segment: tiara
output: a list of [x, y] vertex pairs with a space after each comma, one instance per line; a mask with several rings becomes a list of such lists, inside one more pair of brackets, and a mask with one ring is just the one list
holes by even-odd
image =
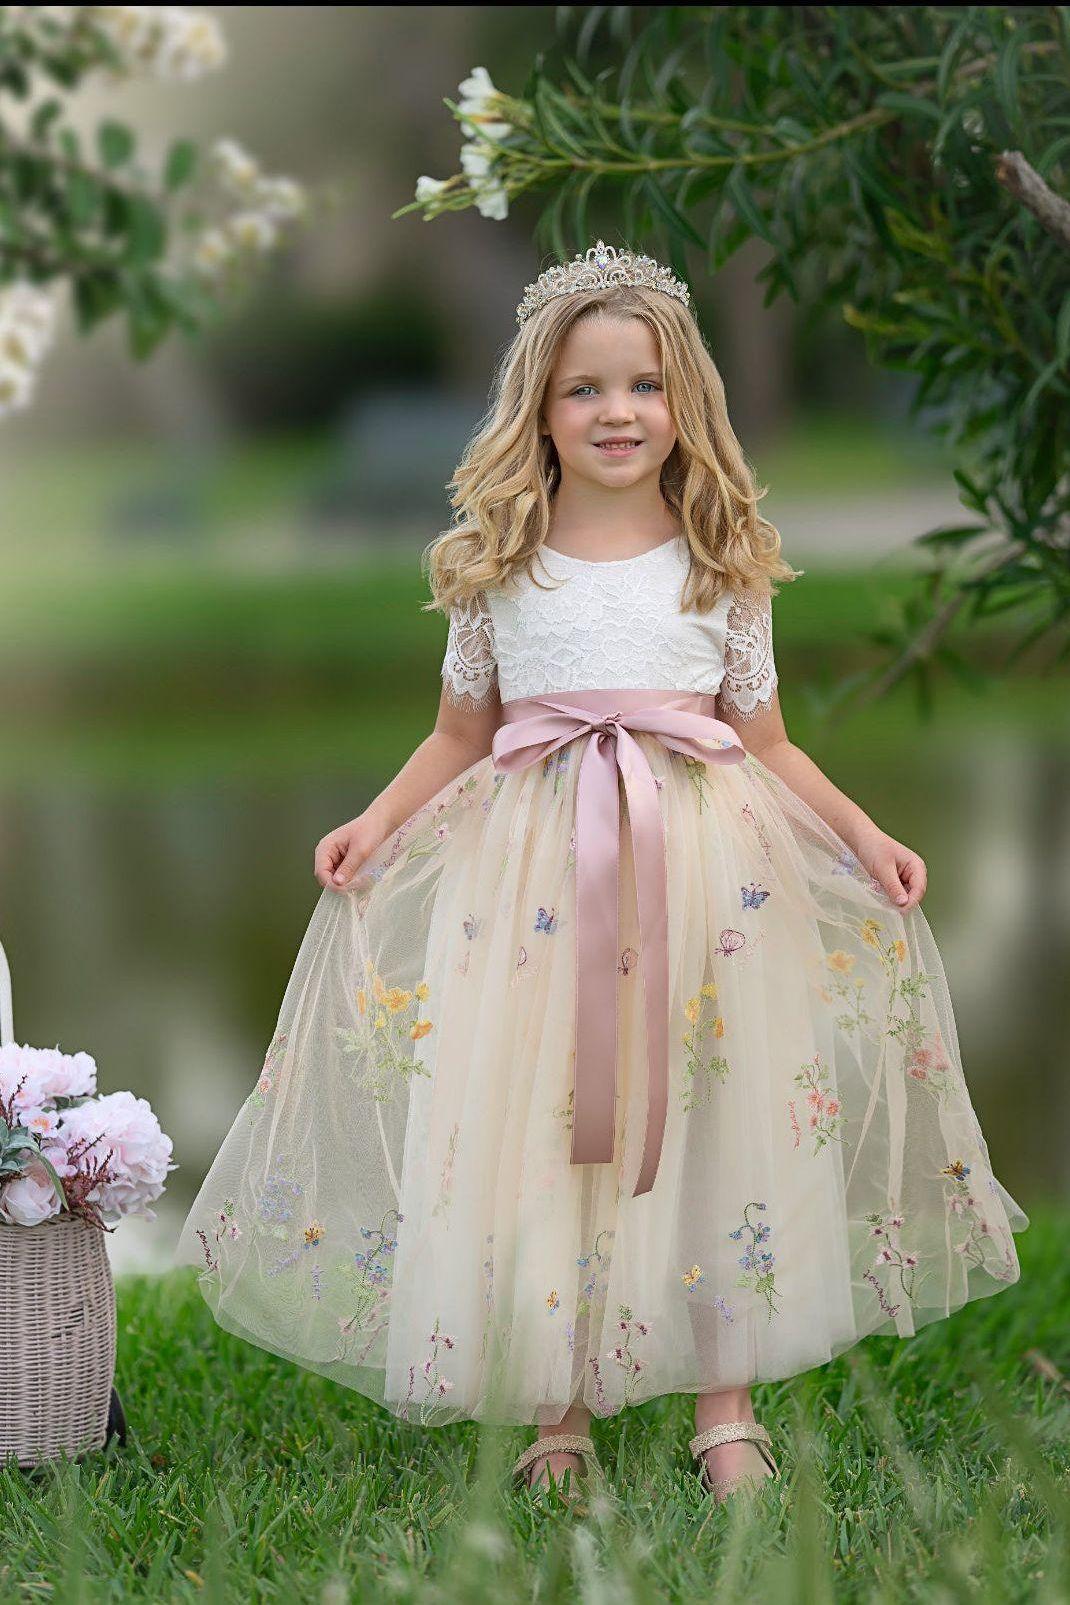
[[526, 319], [553, 299], [568, 294], [620, 285], [644, 287], [670, 295], [688, 306], [690, 300], [688, 286], [648, 255], [637, 256], [625, 249], [619, 251], [600, 240], [584, 253], [580, 253], [568, 264], [551, 266], [527, 287], [516, 311], [517, 324], [523, 324]]

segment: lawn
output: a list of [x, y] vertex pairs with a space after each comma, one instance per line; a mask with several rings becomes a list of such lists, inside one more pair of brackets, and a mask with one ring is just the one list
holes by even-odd
[[216, 1328], [188, 1267], [157, 1278], [120, 1278], [117, 1381], [131, 1426], [127, 1446], [34, 1474], [0, 1471], [5, 1516], [0, 1601], [281, 1601], [558, 1602], [578, 1600], [640, 1605], [655, 1601], [969, 1601], [1062, 1605], [1070, 1596], [1070, 1269], [1066, 1214], [1034, 1209], [1032, 1226], [1017, 1240], [1024, 1270], [1019, 1284], [926, 1328], [913, 1340], [869, 1339], [826, 1367], [756, 1391], [757, 1414], [772, 1430], [784, 1477], [755, 1503], [706, 1504], [688, 1462], [689, 1399], [677, 1396], [651, 1401], [593, 1428], [612, 1491], [578, 1513], [509, 1490], [504, 1472], [528, 1436], [524, 1428], [483, 1431], [471, 1423], [423, 1432], [334, 1383], [282, 1361]]

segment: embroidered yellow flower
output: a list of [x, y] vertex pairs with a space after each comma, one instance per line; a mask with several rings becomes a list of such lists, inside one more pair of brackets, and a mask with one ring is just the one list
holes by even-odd
[[410, 1028], [409, 1034], [412, 1039], [417, 1040], [426, 1035], [432, 1028], [432, 1023], [429, 1019], [428, 1020], [416, 1021]]
[[370, 973], [373, 968], [373, 961], [370, 957], [365, 960], [364, 968], [366, 973]]
[[712, 1025], [713, 1033], [716, 1038], [723, 1038], [725, 1031], [725, 1023], [723, 1017], [719, 1016], [713, 1020]]
[[356, 999], [358, 1011], [361, 1016], [365, 1015], [367, 1008], [367, 998], [365, 990], [362, 988], [357, 990]]
[[425, 1000], [429, 995], [429, 987], [426, 981], [422, 981], [415, 987], [415, 996], [421, 1001]]
[[850, 973], [855, 964], [855, 957], [843, 950], [836, 950], [829, 954], [826, 961], [829, 968], [846, 975]]
[[373, 994], [376, 1001], [381, 1003], [386, 1000], [387, 990], [381, 976], [375, 972], [373, 979]]
[[701, 996], [697, 995], [688, 1000], [684, 1009], [685, 1015], [692, 1024], [697, 1020], [698, 1014], [701, 1007]]
[[374, 1023], [375, 1029], [381, 1029], [385, 1027], [387, 1022], [387, 1017], [381, 1010], [377, 1015]]
[[708, 998], [712, 1001], [717, 999], [717, 986], [713, 981], [703, 984], [700, 990], [700, 995]]
[[700, 1267], [697, 1264], [682, 1273], [682, 1280], [687, 1287], [691, 1288], [697, 1284], [702, 1278], [703, 1274]]
[[412, 990], [405, 990], [394, 986], [387, 993], [383, 1000], [391, 1013], [397, 1013], [411, 1002], [413, 995]]
[[559, 1304], [559, 1298], [556, 1288], [547, 1295], [546, 1303], [548, 1310], [552, 1312], [558, 1308]]
[[879, 947], [878, 935], [884, 928], [875, 920], [871, 918], [864, 922], [861, 933], [863, 942], [872, 947]]
[[905, 962], [907, 955], [907, 950], [906, 943], [901, 939], [897, 939], [893, 945], [893, 949], [897, 960], [901, 963]]
[[313, 1220], [306, 1229], [304, 1233], [306, 1244], [313, 1246], [319, 1243], [323, 1238], [325, 1234], [325, 1227], [316, 1220]]

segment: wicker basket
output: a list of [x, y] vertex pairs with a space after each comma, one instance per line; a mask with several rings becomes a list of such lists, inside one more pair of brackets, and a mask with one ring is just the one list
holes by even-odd
[[[103, 1232], [77, 1217], [61, 1215], [32, 1227], [0, 1223], [0, 1465], [14, 1453], [20, 1466], [31, 1466], [65, 1455], [72, 1457], [104, 1446], [111, 1423], [116, 1341], [115, 1291]], [[0, 945], [0, 1043], [13, 1042], [10, 972]]]

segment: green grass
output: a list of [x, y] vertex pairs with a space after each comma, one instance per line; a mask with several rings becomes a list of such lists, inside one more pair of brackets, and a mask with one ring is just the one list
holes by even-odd
[[982, 1605], [1061, 1604], [1070, 1598], [1070, 1383], [1057, 1377], [1070, 1371], [1070, 1269], [1066, 1215], [1034, 1210], [1033, 1224], [1018, 1240], [1024, 1274], [1019, 1284], [927, 1327], [914, 1340], [868, 1339], [826, 1367], [756, 1390], [756, 1412], [772, 1431], [784, 1475], [752, 1508], [739, 1500], [714, 1508], [699, 1491], [687, 1455], [691, 1400], [679, 1395], [651, 1401], [593, 1427], [612, 1492], [577, 1513], [509, 1491], [505, 1472], [529, 1434], [524, 1428], [483, 1430], [471, 1423], [426, 1431], [406, 1424], [349, 1390], [243, 1342], [216, 1327], [187, 1267], [163, 1278], [120, 1278], [117, 1381], [131, 1425], [128, 1445], [34, 1474], [0, 1470], [4, 1539], [0, 1563], [0, 1601], [285, 1601], [554, 1602], [585, 1600], [634, 1605], [657, 1601], [982, 1601]]

